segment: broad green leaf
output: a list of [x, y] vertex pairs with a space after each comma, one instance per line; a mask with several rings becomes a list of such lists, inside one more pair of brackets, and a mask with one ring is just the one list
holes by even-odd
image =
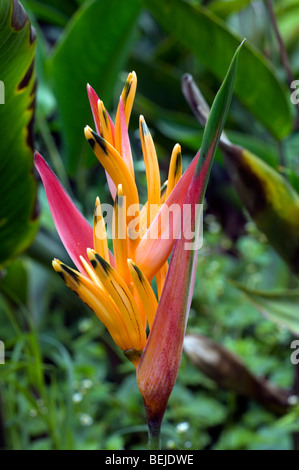
[[279, 30], [283, 40], [285, 46], [290, 50], [292, 46], [296, 46], [298, 43], [298, 25], [299, 5], [297, 1], [297, 4], [288, 10], [285, 11], [278, 16], [277, 19]]
[[277, 18], [278, 17], [284, 14], [284, 13], [289, 12], [298, 8], [298, 0], [276, 0], [275, 3], [274, 7]]
[[37, 229], [37, 222], [35, 218], [36, 182], [33, 176], [33, 140], [32, 135], [35, 104], [35, 86], [34, 61], [36, 45], [35, 33], [24, 10], [17, 1], [5, 0], [0, 3], [0, 17], [1, 21], [0, 36], [0, 78], [3, 84], [1, 88], [5, 95], [5, 104], [0, 104], [0, 203], [0, 266], [23, 251], [32, 241]]
[[[164, 3], [157, 0], [144, 0], [145, 4], [165, 29], [169, 31], [185, 46], [219, 79], [224, 76], [227, 66], [241, 39], [229, 30], [223, 21], [201, 6], [191, 6], [181, 0], [170, 0]], [[240, 58], [235, 86], [235, 93], [238, 98], [265, 127], [277, 138], [281, 139], [290, 133], [292, 127], [291, 108], [288, 92], [283, 87], [276, 77], [273, 69], [263, 56], [250, 44], [246, 43]]]
[[83, 130], [85, 125], [93, 122], [86, 91], [87, 82], [93, 87], [108, 108], [112, 97], [113, 90], [121, 68], [124, 63], [140, 8], [139, 0], [110, 0], [109, 2], [103, 1], [95, 1], [85, 4], [79, 9], [70, 22], [61, 41], [58, 45], [53, 57], [53, 67], [54, 87], [62, 120], [63, 127], [62, 131], [69, 172], [74, 172], [83, 156], [87, 154], [89, 149], [84, 138]]
[[299, 332], [299, 289], [268, 292], [260, 291], [251, 289], [239, 283], [229, 280], [233, 285], [245, 294], [249, 301], [256, 307], [259, 312], [273, 322], [288, 329], [298, 336]]

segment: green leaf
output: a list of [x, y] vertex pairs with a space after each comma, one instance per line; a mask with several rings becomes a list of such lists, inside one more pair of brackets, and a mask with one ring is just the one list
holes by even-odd
[[[169, 31], [185, 46], [219, 79], [224, 76], [229, 61], [240, 42], [240, 38], [229, 30], [224, 22], [203, 7], [197, 6], [191, 6], [180, 0], [170, 0], [164, 3], [157, 0], [144, 0], [145, 4], [165, 29]], [[246, 43], [242, 54], [240, 58], [235, 86], [235, 94], [240, 100], [263, 125], [277, 138], [281, 139], [290, 133], [292, 127], [291, 108], [288, 93], [282, 86], [276, 77], [273, 69], [263, 56], [250, 44]]]
[[[210, 159], [209, 166], [210, 168], [214, 160], [210, 155], [214, 156], [218, 145], [228, 112], [232, 97], [236, 74], [238, 59], [240, 50], [243, 45], [244, 41], [243, 41], [234, 54], [228, 70], [223, 82], [215, 98], [210, 111], [204, 131], [200, 154], [195, 173], [199, 174], [202, 169], [205, 165], [206, 161]], [[203, 201], [205, 191], [203, 191], [202, 198]], [[209, 181], [205, 180], [205, 188], [208, 182]]]
[[87, 82], [95, 89], [108, 108], [109, 106], [116, 81], [127, 54], [140, 8], [139, 0], [110, 0], [109, 2], [99, 1], [88, 2], [79, 9], [70, 22], [61, 41], [58, 45], [53, 57], [53, 64], [54, 87], [63, 124], [63, 133], [68, 169], [71, 173], [75, 171], [81, 160], [89, 151], [85, 141], [83, 132], [84, 126], [92, 121], [92, 117], [86, 91]]
[[298, 18], [299, 8], [298, 1], [295, 3], [289, 6], [286, 4], [284, 9], [280, 11], [276, 14], [277, 18], [278, 25], [279, 31], [282, 37], [284, 44], [289, 50], [298, 44]]
[[27, 11], [31, 10], [38, 18], [38, 19], [44, 23], [48, 23], [52, 26], [56, 26], [64, 28], [70, 18], [75, 12], [79, 5], [80, 5], [88, 0], [24, 0], [22, 2]]
[[0, 152], [1, 160], [0, 169], [0, 266], [4, 264], [11, 258], [16, 256], [30, 244], [36, 232], [37, 222], [34, 215], [36, 196], [36, 182], [33, 176], [33, 139], [32, 135], [35, 104], [35, 86], [34, 61], [36, 45], [35, 33], [24, 10], [17, 1], [5, 0], [0, 3], [0, 16], [1, 20], [0, 39], [0, 76], [3, 85], [2, 90], [5, 95], [5, 104], [0, 104]]
[[251, 0], [217, 0], [208, 5], [208, 6], [211, 11], [216, 14], [222, 17], [225, 17], [241, 10], [247, 6], [251, 3]]
[[272, 246], [291, 268], [295, 274], [299, 275], [299, 196], [283, 175], [271, 167], [246, 149], [229, 145], [223, 147], [226, 167], [241, 200], [260, 231], [264, 233]]
[[273, 322], [288, 329], [292, 332], [297, 335], [299, 334], [299, 289], [268, 292], [260, 291], [251, 289], [235, 281], [230, 280], [231, 284], [243, 292], [250, 302], [256, 307], [259, 312]]
[[0, 291], [7, 295], [9, 298], [17, 304], [27, 305], [28, 297], [28, 274], [25, 263], [21, 259], [17, 259], [9, 265], [5, 270], [3, 278], [0, 282]]
[[26, 7], [32, 11], [38, 18], [44, 22], [63, 27], [65, 26], [69, 18], [73, 12], [74, 6], [72, 10], [69, 2], [65, 0], [62, 3], [61, 0], [57, 1], [49, 0], [46, 2], [35, 0], [26, 0]]

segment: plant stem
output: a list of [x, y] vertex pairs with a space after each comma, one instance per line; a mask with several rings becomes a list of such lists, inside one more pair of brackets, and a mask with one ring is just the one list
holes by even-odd
[[161, 427], [161, 422], [153, 421], [148, 420], [148, 446], [149, 450], [161, 450], [161, 439], [160, 435]]

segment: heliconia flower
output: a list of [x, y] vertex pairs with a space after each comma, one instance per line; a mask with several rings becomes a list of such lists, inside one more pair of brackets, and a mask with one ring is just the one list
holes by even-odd
[[[67, 285], [91, 308], [106, 327], [117, 345], [122, 349], [127, 357], [137, 366], [147, 340], [147, 328], [151, 328], [157, 308], [158, 300], [151, 286], [151, 280], [156, 277], [159, 299], [165, 280], [168, 267], [168, 259], [175, 241], [175, 236], [180, 224], [180, 213], [174, 215], [171, 225], [165, 214], [172, 203], [182, 208], [198, 158], [198, 154], [182, 176], [182, 158], [179, 144], [175, 145], [171, 156], [168, 176], [168, 180], [161, 186], [159, 165], [152, 137], [143, 116], [140, 117], [140, 135], [148, 189], [148, 201], [139, 212], [139, 196], [135, 179], [133, 163], [128, 133], [128, 126], [137, 84], [136, 74], [132, 72], [128, 77], [121, 95], [114, 123], [94, 90], [88, 85], [87, 90], [97, 132], [86, 126], [85, 135], [94, 152], [106, 171], [108, 184], [114, 201], [113, 254], [109, 251], [106, 231], [99, 198], [96, 199], [92, 227], [77, 208], [41, 155], [35, 152], [35, 164], [44, 185], [51, 212], [59, 235], [77, 270], [67, 266], [57, 259], [53, 260], [53, 267], [64, 280]], [[127, 207], [135, 207], [134, 214], [121, 216], [124, 199]], [[131, 238], [128, 234], [130, 223], [137, 219], [136, 228]]]
[[[170, 223], [166, 213], [173, 205], [181, 209], [187, 204], [192, 210], [187, 213], [188, 233], [193, 232], [196, 244], [199, 221], [197, 207], [202, 204], [211, 166], [230, 103], [238, 53], [236, 52], [228, 73], [214, 102], [204, 134], [202, 148], [182, 175], [181, 148], [177, 143], [172, 152], [169, 168], [168, 180], [162, 185], [157, 157], [153, 140], [143, 116], [140, 117], [140, 138], [146, 173], [148, 201], [140, 211], [138, 194], [128, 133], [128, 127], [137, 84], [136, 73], [130, 73], [121, 94], [114, 124], [93, 89], [88, 85], [87, 89], [97, 133], [87, 125], [83, 133], [106, 172], [108, 183], [114, 201], [113, 220], [113, 256], [109, 251], [106, 231], [99, 198], [96, 199], [92, 228], [75, 206], [40, 154], [35, 153], [35, 163], [43, 182], [54, 221], [59, 234], [77, 269], [70, 268], [57, 259], [53, 260], [53, 267], [71, 289], [91, 308], [106, 327], [114, 340], [137, 369], [137, 382], [145, 404], [151, 436], [158, 433], [168, 399], [175, 382], [181, 357], [184, 334], [194, 286], [197, 248], [186, 250], [186, 242], [190, 242], [184, 231], [186, 218], [183, 210], [174, 212]], [[157, 285], [158, 299], [150, 283], [155, 276]], [[175, 243], [169, 266], [167, 261]], [[129, 210], [124, 211], [124, 200]]]

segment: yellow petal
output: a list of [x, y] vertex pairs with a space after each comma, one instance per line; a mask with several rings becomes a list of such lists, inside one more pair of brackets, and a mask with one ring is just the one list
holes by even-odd
[[63, 279], [67, 286], [77, 294], [94, 312], [107, 329], [115, 342], [124, 351], [134, 348], [133, 342], [129, 334], [118, 308], [111, 298], [106, 293], [90, 280], [85, 277], [78, 272], [70, 268], [58, 260], [54, 259], [52, 263], [54, 269]]
[[132, 280], [129, 286], [128, 286], [133, 296], [139, 311], [141, 319], [142, 319], [142, 325], [145, 332], [147, 328], [147, 316], [143, 303], [140, 298], [139, 294], [135, 285]]
[[99, 161], [106, 170], [112, 179], [116, 187], [120, 184], [122, 184], [124, 196], [127, 198], [127, 207], [134, 204], [138, 205], [139, 201], [137, 189], [135, 182], [131, 175], [127, 166], [115, 148], [99, 135], [93, 131], [88, 125], [84, 128], [85, 136], [92, 148]]
[[100, 200], [97, 196], [96, 200], [94, 213], [93, 220], [93, 227], [94, 247], [95, 251], [101, 255], [107, 262], [110, 262], [108, 245], [106, 229], [104, 220], [102, 214]]
[[146, 341], [146, 336], [141, 317], [134, 299], [127, 285], [118, 273], [102, 258], [92, 250], [88, 249], [88, 256], [95, 270], [103, 285], [109, 293], [117, 306], [121, 314], [131, 338], [132, 338], [134, 344], [133, 348], [139, 351], [144, 348]]
[[147, 183], [148, 199], [147, 224], [148, 228], [155, 215], [157, 214], [160, 202], [160, 174], [157, 156], [155, 148], [152, 137], [146, 124], [143, 116], [140, 116], [139, 126], [142, 150], [144, 159]]
[[[146, 202], [144, 206], [142, 208], [139, 215], [140, 233], [140, 239], [142, 238], [145, 233], [147, 229], [147, 216], [148, 202]], [[160, 211], [160, 208], [165, 201], [166, 199], [167, 183], [169, 182], [165, 181], [161, 187], [161, 193], [159, 209]]]
[[80, 256], [80, 259], [86, 271], [92, 282], [93, 282], [102, 290], [104, 290], [104, 288], [100, 280], [96, 274], [94, 270], [83, 257], [84, 256]]
[[122, 92], [122, 97], [124, 106], [127, 125], [128, 126], [129, 126], [129, 122], [133, 105], [134, 100], [136, 92], [137, 84], [137, 78], [136, 74], [133, 70], [128, 76], [127, 80]]
[[136, 287], [139, 295], [144, 307], [148, 320], [149, 328], [151, 328], [157, 308], [158, 304], [156, 297], [152, 288], [150, 284], [146, 278], [138, 267], [132, 260], [128, 259], [128, 264], [131, 276]]
[[[137, 77], [134, 71], [128, 74], [128, 76], [125, 84], [121, 94], [122, 101], [123, 103], [127, 127], [129, 127], [130, 117], [135, 96], [136, 92], [137, 84]], [[121, 152], [121, 135], [120, 114], [120, 110], [118, 105], [115, 122], [115, 147], [120, 154]]]
[[114, 144], [113, 134], [112, 131], [108, 115], [103, 102], [100, 99], [98, 102], [98, 106], [99, 118], [101, 126], [101, 134], [104, 139], [112, 145]]
[[[122, 185], [119, 185], [117, 193], [114, 204], [113, 223], [113, 246], [115, 257], [116, 269], [119, 274], [123, 278], [127, 285], [129, 285], [131, 281], [129, 270], [127, 265], [128, 251], [127, 227], [126, 224], [126, 215], [125, 208], [123, 204], [123, 194]], [[108, 262], [110, 261], [104, 258]], [[97, 252], [101, 255], [102, 257], [101, 253]]]
[[171, 157], [168, 176], [167, 188], [165, 198], [166, 200], [170, 194], [175, 186], [182, 175], [182, 159], [181, 148], [179, 144], [176, 144], [173, 150]]

